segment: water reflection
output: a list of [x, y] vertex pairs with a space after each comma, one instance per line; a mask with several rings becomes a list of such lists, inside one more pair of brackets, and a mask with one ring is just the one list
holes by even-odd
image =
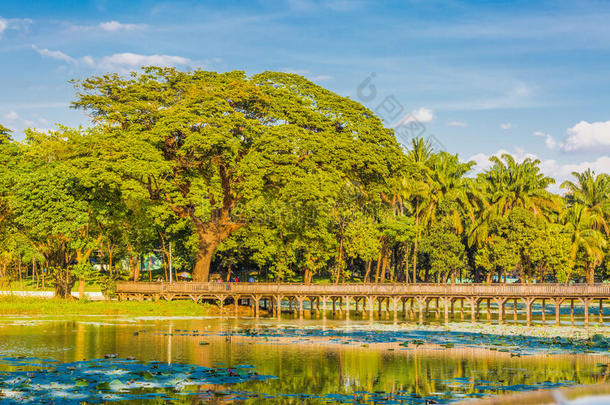
[[[0, 356], [34, 356], [68, 362], [103, 358], [105, 354], [116, 353], [119, 358], [134, 357], [139, 360], [194, 364], [207, 367], [235, 367], [239, 365], [251, 365], [258, 373], [279, 377], [272, 380], [247, 382], [231, 386], [214, 386], [213, 391], [230, 390], [221, 395], [208, 392], [209, 386], [198, 387], [205, 391], [200, 396], [180, 399], [184, 403], [219, 401], [224, 402], [257, 403], [263, 400], [261, 395], [270, 395], [264, 402], [289, 403], [303, 403], [303, 395], [314, 395], [322, 398], [309, 398], [306, 403], [324, 403], [329, 400], [341, 402], [358, 401], [424, 403], [427, 397], [440, 402], [454, 401], [461, 398], [576, 384], [591, 384], [606, 381], [607, 376], [598, 364], [610, 362], [606, 356], [578, 354], [541, 355], [517, 357], [510, 353], [470, 347], [442, 348], [428, 348], [424, 346], [397, 347], [395, 343], [365, 345], [361, 342], [345, 340], [343, 334], [335, 344], [298, 335], [288, 338], [231, 335], [232, 331], [277, 325], [249, 319], [112, 319], [85, 317], [78, 320], [54, 319], [6, 319], [0, 323]], [[331, 333], [340, 324], [330, 320], [318, 325]], [[280, 325], [301, 328], [304, 324], [285, 320]]]

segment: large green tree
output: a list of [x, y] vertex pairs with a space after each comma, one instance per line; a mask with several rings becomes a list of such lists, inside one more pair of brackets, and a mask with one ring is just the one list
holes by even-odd
[[252, 205], [278, 196], [287, 185], [300, 185], [299, 193], [323, 192], [331, 194], [347, 180], [366, 190], [372, 198], [383, 190], [391, 172], [398, 169], [400, 149], [392, 134], [371, 111], [354, 101], [337, 95], [295, 74], [267, 72], [249, 77], [242, 72], [221, 73], [201, 71], [188, 72], [152, 67], [128, 78], [112, 75], [92, 77], [77, 83], [79, 93], [73, 107], [87, 109], [101, 132], [97, 149], [101, 159], [112, 163], [112, 170], [139, 184], [154, 202], [166, 204], [178, 215], [190, 219], [199, 244], [193, 274], [195, 280], [206, 281], [214, 252], [220, 243], [249, 222]]

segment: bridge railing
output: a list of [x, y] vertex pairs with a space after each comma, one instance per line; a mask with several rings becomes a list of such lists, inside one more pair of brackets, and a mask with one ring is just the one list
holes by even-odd
[[395, 295], [428, 296], [432, 295], [445, 296], [487, 296], [491, 297], [508, 296], [576, 297], [582, 296], [595, 297], [610, 297], [610, 284], [467, 284], [431, 284], [427, 283], [407, 284], [394, 284], [390, 283], [378, 284], [357, 283], [325, 284], [277, 283], [210, 282], [206, 283], [190, 282], [176, 282], [172, 283], [154, 282], [118, 282], [117, 287], [117, 293], [166, 294], [208, 294], [245, 295], [249, 294], [268, 295], [337, 295], [369, 295], [390, 296]]

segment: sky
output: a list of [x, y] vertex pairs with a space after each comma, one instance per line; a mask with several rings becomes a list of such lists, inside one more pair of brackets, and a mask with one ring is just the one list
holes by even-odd
[[322, 0], [126, 1], [99, 0], [25, 1], [0, 0], [0, 123], [14, 130], [14, 139], [23, 139], [23, 130], [28, 126], [47, 131], [59, 123], [72, 126], [89, 124], [89, 118], [81, 111], [68, 108], [76, 94], [70, 80], [111, 72], [127, 73], [146, 65], [174, 66], [182, 70], [244, 71], [251, 74], [269, 70], [298, 73], [339, 94], [358, 101], [375, 111], [405, 144], [414, 136], [423, 136], [435, 146], [477, 163], [474, 173], [490, 167], [488, 157], [508, 152], [519, 158], [540, 158], [542, 171], [558, 180], [553, 191], [574, 172], [591, 168], [598, 173], [610, 173], [610, 1], [548, 1]]

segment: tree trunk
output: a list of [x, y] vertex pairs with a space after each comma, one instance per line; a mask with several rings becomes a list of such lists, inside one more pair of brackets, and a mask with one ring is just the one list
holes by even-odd
[[589, 263], [587, 264], [586, 273], [586, 280], [587, 284], [591, 284], [594, 283], [594, 277], [595, 263]]
[[230, 282], [231, 278], [232, 269], [232, 265], [230, 264], [229, 263], [227, 273], [226, 282]]
[[380, 282], [383, 283], [385, 282], [385, 278], [388, 265], [388, 257], [387, 252], [383, 255], [382, 264], [382, 268], [381, 273]]
[[218, 245], [211, 242], [205, 243], [200, 242], [199, 250], [197, 253], [195, 266], [193, 270], [193, 280], [199, 282], [207, 282], [209, 278], [210, 267], [212, 260], [213, 255], [217, 246]]
[[78, 287], [79, 293], [79, 299], [84, 299], [85, 297], [85, 279], [84, 277], [80, 277], [79, 280], [79, 289]]
[[381, 260], [381, 252], [378, 257], [376, 271], [375, 277], [375, 281], [373, 282], [378, 283], [379, 281], [380, 272]]
[[210, 268], [213, 256], [219, 244], [228, 237], [236, 230], [242, 227], [244, 224], [236, 224], [229, 221], [225, 212], [223, 222], [213, 224], [207, 223], [203, 223], [193, 218], [193, 222], [197, 230], [199, 241], [199, 249], [197, 253], [195, 266], [192, 273], [193, 281], [200, 282], [207, 282], [209, 278]]
[[366, 272], [364, 278], [364, 282], [367, 283], [369, 282], [369, 278], [372, 264], [372, 260], [368, 260], [366, 264]]

